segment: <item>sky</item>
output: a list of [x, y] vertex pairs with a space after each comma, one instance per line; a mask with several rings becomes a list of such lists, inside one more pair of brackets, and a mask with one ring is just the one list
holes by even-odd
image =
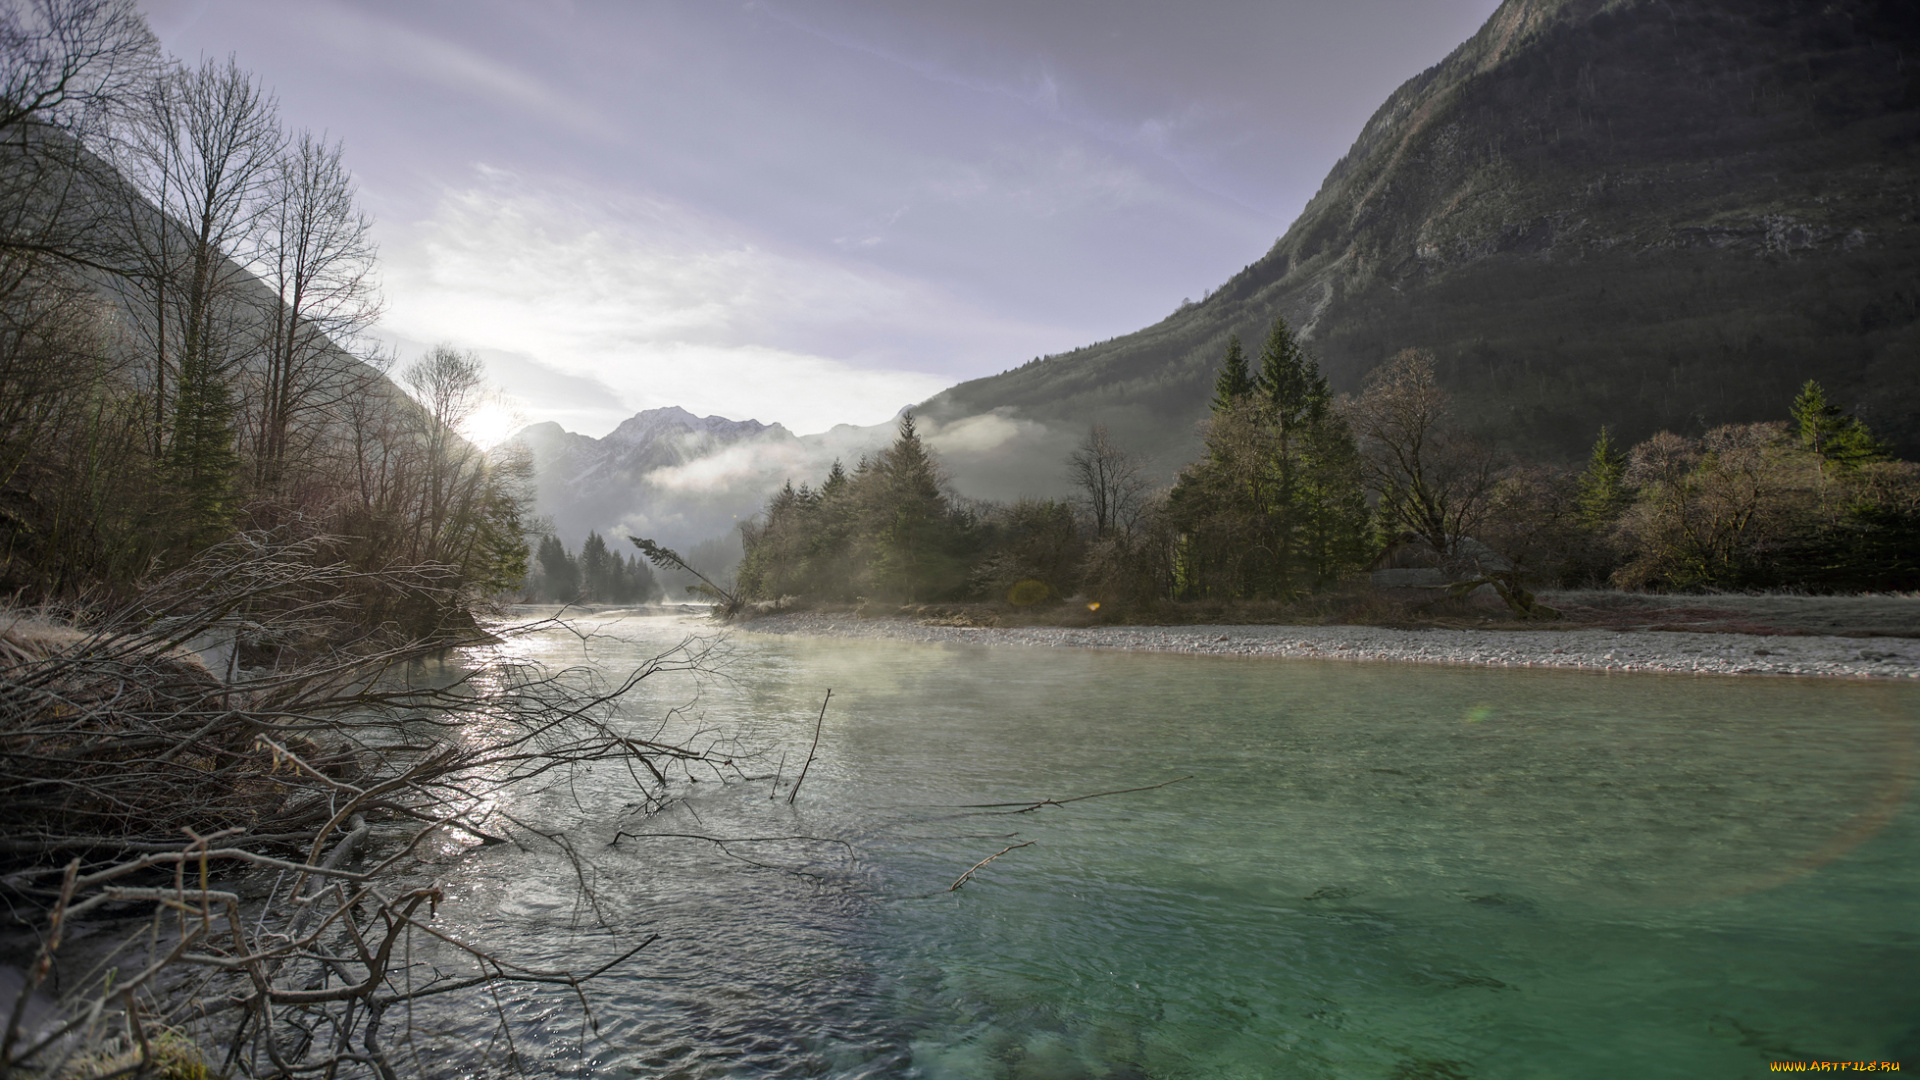
[[1497, 0], [745, 0], [140, 0], [163, 45], [185, 60], [232, 55], [277, 94], [285, 124], [342, 139], [380, 245], [385, 311], [374, 335], [403, 362], [442, 342], [478, 352], [504, 396], [476, 434], [546, 419], [597, 438], [639, 410], [669, 406], [817, 432], [839, 423], [874, 424], [952, 384], [1147, 326], [1217, 286], [1273, 246], [1386, 95], [1473, 34]]

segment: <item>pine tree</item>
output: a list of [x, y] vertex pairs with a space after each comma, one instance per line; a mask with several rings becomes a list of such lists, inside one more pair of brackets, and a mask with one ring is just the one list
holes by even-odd
[[1803, 447], [1829, 463], [1845, 468], [1888, 459], [1891, 450], [1873, 435], [1860, 420], [1847, 414], [1840, 406], [1829, 401], [1822, 386], [1810, 378], [1803, 386], [1792, 405], [1790, 414], [1797, 427], [1797, 434]]
[[879, 592], [909, 600], [924, 599], [953, 589], [963, 577], [955, 557], [956, 539], [951, 509], [942, 491], [939, 468], [917, 433], [914, 415], [909, 411], [901, 417], [897, 438], [869, 467], [862, 505], [865, 539], [872, 553], [868, 569]]
[[1590, 529], [1600, 529], [1612, 522], [1631, 500], [1625, 482], [1627, 455], [1612, 444], [1608, 428], [1603, 425], [1590, 455], [1588, 464], [1579, 481], [1579, 508], [1582, 521]]
[[580, 592], [580, 569], [557, 536], [549, 535], [541, 539], [536, 558], [542, 570], [544, 582], [544, 591], [549, 599], [571, 601], [576, 599]]
[[625, 564], [625, 576], [629, 592], [628, 600], [632, 602], [645, 603], [659, 599], [662, 595], [662, 589], [648, 564], [635, 556], [627, 556]]
[[1170, 518], [1184, 534], [1176, 574], [1185, 593], [1220, 596], [1279, 596], [1287, 599], [1338, 580], [1363, 565], [1371, 541], [1357, 447], [1350, 428], [1333, 413], [1331, 391], [1315, 360], [1298, 344], [1284, 318], [1275, 318], [1261, 353], [1259, 374], [1249, 379], [1236, 340], [1232, 342], [1216, 388], [1204, 459], [1184, 472], [1169, 499]]
[[1276, 317], [1261, 353], [1260, 371], [1255, 381], [1255, 387], [1264, 404], [1273, 410], [1277, 421], [1285, 428], [1315, 422], [1325, 415], [1331, 399], [1330, 390], [1315, 361], [1297, 342], [1283, 317]]
[[1303, 431], [1298, 444], [1301, 459], [1296, 474], [1292, 510], [1297, 538], [1297, 559], [1308, 588], [1315, 590], [1336, 583], [1365, 566], [1372, 551], [1372, 513], [1367, 503], [1357, 442], [1344, 418], [1328, 410]]
[[1235, 335], [1230, 334], [1220, 373], [1217, 378], [1215, 394], [1212, 404], [1213, 412], [1218, 413], [1231, 408], [1233, 404], [1250, 396], [1255, 389], [1240, 339]]
[[479, 595], [493, 595], [522, 587], [529, 571], [529, 558], [522, 515], [524, 504], [508, 484], [503, 483], [496, 472], [483, 477], [472, 507], [468, 541], [457, 559], [471, 586]]
[[616, 556], [611, 553], [602, 537], [592, 530], [583, 544], [578, 561], [581, 588], [586, 600], [609, 601], [616, 599], [612, 595], [618, 584], [615, 575], [619, 564]]
[[841, 461], [836, 458], [825, 481], [821, 485], [819, 493], [822, 497], [837, 496], [844, 491], [848, 483], [848, 475]]
[[174, 485], [182, 501], [180, 523], [183, 541], [195, 549], [224, 536], [231, 522], [234, 506], [233, 486], [239, 458], [235, 451], [234, 408], [229, 390], [203, 350], [190, 355], [181, 368], [172, 403], [171, 438], [166, 457]]

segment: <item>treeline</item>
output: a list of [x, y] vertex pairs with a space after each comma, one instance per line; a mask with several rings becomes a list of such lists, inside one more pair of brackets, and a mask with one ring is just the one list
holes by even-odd
[[555, 535], [545, 535], [537, 546], [531, 575], [525, 584], [524, 594], [529, 600], [561, 602], [591, 602], [621, 604], [644, 603], [661, 599], [664, 591], [647, 563], [638, 557], [613, 551], [597, 532], [590, 532], [576, 558]]
[[1021, 499], [1007, 505], [962, 499], [951, 493], [944, 474], [918, 434], [914, 415], [907, 413], [892, 444], [848, 470], [838, 461], [818, 487], [788, 484], [770, 500], [761, 516], [741, 526], [744, 553], [735, 582], [742, 598], [773, 599], [790, 596], [831, 600], [884, 599], [910, 602], [966, 598], [1006, 597], [1023, 606], [1072, 595], [1090, 581], [1110, 585], [1134, 570], [1127, 557], [1151, 507], [1143, 462], [1112, 444], [1104, 428], [1096, 428], [1068, 462], [1086, 497], [1079, 500]]
[[163, 56], [131, 0], [50, 0], [4, 7], [5, 55], [0, 58], [0, 589], [27, 600], [118, 587], [183, 562], [244, 527], [341, 538], [324, 555], [363, 568], [432, 566], [442, 609], [517, 583], [526, 571], [524, 466], [491, 460], [457, 434], [484, 396], [484, 372], [476, 357], [440, 348], [400, 370], [401, 393], [382, 368], [351, 355], [380, 311], [370, 227], [338, 143], [282, 126], [274, 97], [229, 59], [186, 65]]
[[1920, 465], [1893, 459], [1884, 445], [1810, 380], [1780, 422], [1724, 426], [1691, 437], [1664, 433], [1624, 451], [1603, 430], [1584, 469], [1517, 459], [1458, 425], [1425, 353], [1406, 351], [1376, 369], [1359, 396], [1338, 398], [1284, 321], [1277, 319], [1255, 363], [1230, 339], [1215, 388], [1202, 457], [1186, 466], [1168, 490], [1150, 492], [1143, 463], [1096, 427], [1066, 463], [1077, 496], [993, 505], [952, 495], [908, 414], [893, 445], [847, 472], [838, 462], [818, 487], [786, 485], [742, 531], [746, 553], [737, 582], [748, 599], [1008, 600], [1021, 605], [1079, 594], [1101, 602], [1142, 605], [1179, 600], [1300, 599], [1385, 567], [1433, 571], [1460, 590], [1489, 585], [1522, 617], [1544, 616], [1531, 591], [1549, 585], [1661, 590], [1795, 588], [1826, 592], [1920, 588]]

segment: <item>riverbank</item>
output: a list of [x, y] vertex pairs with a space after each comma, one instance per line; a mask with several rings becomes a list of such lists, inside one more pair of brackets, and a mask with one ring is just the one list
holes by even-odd
[[1729, 675], [1777, 675], [1920, 680], [1920, 640], [1911, 638], [1749, 634], [1595, 629], [1533, 630], [1473, 629], [1407, 629], [1367, 626], [1224, 625], [1063, 627], [978, 627], [934, 625], [905, 618], [798, 612], [763, 616], [738, 625], [742, 632], [936, 643], [992, 644], [1261, 657]]

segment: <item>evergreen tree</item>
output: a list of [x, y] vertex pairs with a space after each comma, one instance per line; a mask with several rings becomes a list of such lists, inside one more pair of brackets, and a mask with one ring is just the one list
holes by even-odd
[[1358, 444], [1344, 418], [1328, 409], [1306, 429], [1298, 443], [1299, 463], [1296, 468], [1292, 514], [1295, 520], [1297, 559], [1309, 590], [1334, 584], [1365, 567], [1372, 549], [1372, 513], [1367, 504]]
[[166, 456], [174, 486], [181, 500], [181, 515], [175, 519], [184, 541], [195, 549], [223, 537], [231, 524], [234, 507], [234, 480], [239, 461], [234, 446], [234, 408], [228, 388], [204, 352], [196, 352], [183, 361], [172, 403], [171, 437]]
[[1167, 520], [1180, 535], [1174, 569], [1177, 592], [1184, 596], [1290, 598], [1337, 581], [1363, 566], [1369, 549], [1369, 523], [1357, 447], [1346, 422], [1326, 409], [1313, 421], [1310, 397], [1297, 405], [1292, 424], [1281, 422], [1281, 409], [1266, 401], [1245, 401], [1210, 418], [1205, 456], [1182, 473], [1167, 501]]
[[1801, 445], [1827, 462], [1843, 468], [1850, 468], [1871, 462], [1887, 460], [1891, 455], [1888, 447], [1872, 435], [1865, 424], [1828, 400], [1823, 387], [1809, 378], [1793, 402], [1790, 413]]
[[1314, 359], [1299, 345], [1283, 317], [1276, 317], [1261, 353], [1260, 371], [1255, 381], [1255, 388], [1265, 404], [1274, 410], [1276, 420], [1285, 428], [1316, 422], [1325, 415], [1331, 396], [1330, 390]]
[[913, 415], [909, 410], [901, 419], [896, 439], [871, 466], [868, 495], [863, 501], [866, 521], [865, 538], [870, 547], [869, 574], [879, 592], [910, 600], [926, 598], [953, 590], [964, 577], [957, 562], [954, 524], [936, 463], [918, 435]]
[[646, 603], [661, 599], [662, 589], [647, 563], [635, 556], [629, 555], [625, 562], [625, 579], [627, 590], [625, 602]]
[[815, 494], [812, 537], [806, 548], [807, 582], [820, 596], [851, 597], [854, 576], [853, 559], [853, 540], [857, 515], [857, 503], [851, 477], [837, 458], [828, 475]]
[[575, 600], [580, 594], [580, 569], [557, 536], [547, 535], [540, 542], [536, 558], [541, 568], [544, 584], [544, 591], [548, 599], [567, 601]]
[[1231, 408], [1233, 404], [1246, 398], [1252, 394], [1254, 386], [1242, 345], [1237, 335], [1230, 334], [1220, 373], [1217, 378], [1215, 394], [1212, 404], [1213, 412], [1219, 413]]
[[1294, 596], [1301, 587], [1318, 587], [1331, 571], [1321, 566], [1330, 559], [1344, 565], [1343, 553], [1356, 549], [1361, 527], [1348, 522], [1350, 507], [1363, 500], [1356, 475], [1342, 466], [1358, 461], [1350, 431], [1329, 418], [1330, 390], [1315, 361], [1296, 341], [1283, 317], [1276, 317], [1263, 348], [1256, 388], [1265, 421], [1270, 427], [1268, 515], [1273, 565], [1269, 588], [1282, 597]]
[[836, 458], [827, 477], [821, 486], [819, 494], [824, 498], [836, 496], [843, 492], [848, 484], [848, 476], [841, 461]]
[[614, 594], [621, 586], [618, 578], [621, 565], [618, 559], [608, 548], [603, 538], [591, 530], [582, 547], [578, 561], [581, 589], [586, 599], [597, 601], [618, 601]]
[[1631, 496], [1626, 484], [1627, 455], [1612, 444], [1608, 428], [1603, 425], [1589, 458], [1589, 462], [1579, 481], [1579, 509], [1582, 522], [1590, 529], [1598, 530], [1611, 523], [1630, 502]]
[[874, 505], [884, 504], [872, 466], [865, 459], [851, 476], [838, 459], [817, 491], [804, 484], [796, 489], [790, 481], [771, 497], [761, 514], [742, 526], [743, 555], [736, 578], [741, 595], [772, 600], [786, 595], [849, 600], [853, 597], [853, 541], [860, 521]]
[[482, 479], [471, 513], [472, 524], [468, 531], [468, 543], [458, 554], [457, 561], [470, 588], [478, 595], [494, 595], [522, 587], [530, 568], [522, 515], [526, 502], [496, 473], [490, 473]]

